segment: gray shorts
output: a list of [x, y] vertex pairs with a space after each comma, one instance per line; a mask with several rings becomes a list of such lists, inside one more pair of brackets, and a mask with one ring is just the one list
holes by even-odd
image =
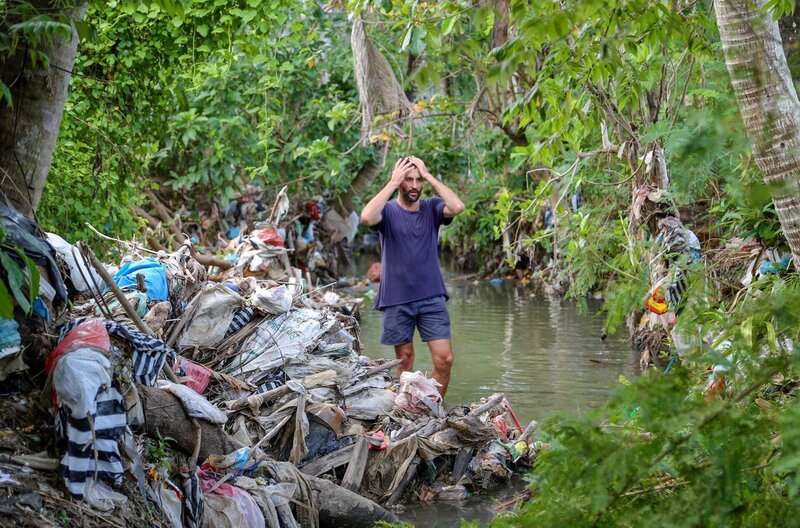
[[382, 324], [380, 341], [383, 345], [394, 346], [412, 342], [415, 328], [419, 329], [420, 336], [424, 342], [441, 339], [450, 339], [450, 317], [445, 305], [446, 298], [442, 296], [430, 298], [385, 308], [383, 312]]

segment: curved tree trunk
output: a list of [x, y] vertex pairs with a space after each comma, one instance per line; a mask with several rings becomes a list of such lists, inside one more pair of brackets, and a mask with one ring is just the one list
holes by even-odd
[[716, 0], [714, 4], [726, 62], [747, 132], [755, 140], [755, 158], [764, 175], [764, 180], [770, 187], [775, 208], [791, 250], [796, 268], [800, 266], [800, 106], [784, 54], [778, 25], [765, 10], [763, 0]]
[[[70, 78], [76, 55], [78, 36], [73, 26], [71, 39], [56, 35], [40, 49], [49, 57], [50, 67], [45, 69], [39, 64], [33, 65], [24, 41], [13, 55], [0, 60], [0, 79], [11, 91], [14, 106], [9, 106], [6, 101], [0, 101], [0, 179], [1, 199], [8, 202], [24, 214], [32, 216], [38, 206], [46, 179], [51, 166], [53, 154], [60, 126]], [[86, 10], [86, 2], [72, 9], [69, 15], [70, 20], [82, 20]], [[52, 10], [56, 5], [50, 0], [33, 0], [32, 4], [38, 9]]]

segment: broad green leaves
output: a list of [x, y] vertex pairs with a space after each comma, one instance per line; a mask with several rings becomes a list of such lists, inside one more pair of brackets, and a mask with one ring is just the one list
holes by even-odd
[[[0, 276], [0, 318], [13, 319], [14, 304], [16, 303], [25, 314], [30, 313], [34, 302], [39, 293], [40, 275], [35, 263], [18, 248], [13, 248], [4, 242], [5, 233], [0, 229], [0, 265], [5, 273], [5, 280]], [[22, 266], [18, 263], [22, 261]]]

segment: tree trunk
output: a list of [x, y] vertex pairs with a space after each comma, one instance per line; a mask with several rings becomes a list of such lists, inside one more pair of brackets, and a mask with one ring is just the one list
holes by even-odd
[[725, 58], [747, 133], [755, 140], [755, 158], [764, 175], [764, 180], [770, 187], [775, 208], [793, 256], [795, 266], [800, 268], [800, 106], [787, 64], [777, 23], [764, 8], [764, 0], [719, 0], [714, 3]]
[[[9, 106], [6, 101], [0, 101], [0, 179], [3, 199], [28, 216], [32, 216], [38, 206], [44, 185], [51, 166], [53, 154], [60, 126], [70, 78], [77, 50], [78, 36], [73, 24], [72, 37], [55, 36], [41, 45], [39, 49], [48, 56], [50, 64], [49, 68], [42, 68], [40, 64], [33, 65], [25, 41], [21, 42], [14, 54], [0, 59], [0, 79], [11, 91], [14, 106]], [[86, 9], [85, 1], [66, 13], [70, 21], [83, 19]], [[54, 2], [45, 0], [34, 0], [30, 3], [38, 9], [50, 12], [57, 7]]]

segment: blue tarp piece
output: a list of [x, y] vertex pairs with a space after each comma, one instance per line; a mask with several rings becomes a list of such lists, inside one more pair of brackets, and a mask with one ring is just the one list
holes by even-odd
[[152, 301], [165, 301], [169, 299], [169, 293], [167, 283], [166, 270], [166, 266], [159, 263], [153, 258], [146, 258], [144, 260], [126, 263], [113, 277], [114, 282], [121, 288], [132, 287], [137, 289], [137, 274], [143, 274], [148, 298]]
[[790, 257], [786, 257], [781, 260], [776, 262], [767, 260], [761, 263], [759, 270], [761, 275], [774, 274], [780, 274], [788, 268], [790, 261]]
[[18, 332], [18, 323], [14, 320], [0, 319], [0, 350], [10, 349], [19, 346], [21, 342], [20, 334]]

